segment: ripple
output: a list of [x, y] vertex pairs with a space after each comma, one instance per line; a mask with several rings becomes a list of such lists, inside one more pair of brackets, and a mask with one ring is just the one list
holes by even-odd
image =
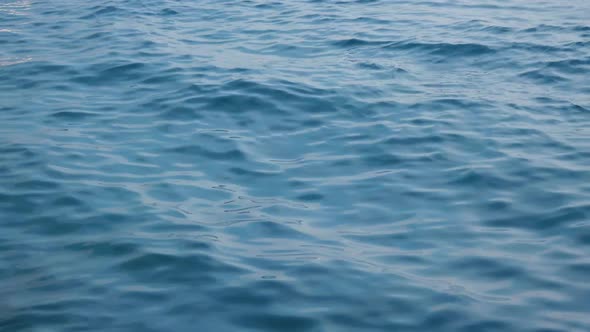
[[383, 47], [390, 50], [401, 50], [418, 51], [434, 55], [446, 57], [454, 57], [458, 56], [463, 57], [478, 56], [486, 54], [492, 54], [496, 52], [493, 49], [486, 45], [473, 43], [459, 43], [455, 44], [449, 43], [433, 43], [411, 42], [395, 42]]

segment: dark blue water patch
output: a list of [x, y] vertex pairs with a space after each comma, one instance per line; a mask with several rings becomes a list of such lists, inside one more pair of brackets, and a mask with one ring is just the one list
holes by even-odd
[[351, 39], [346, 39], [333, 42], [334, 45], [338, 47], [348, 48], [362, 46], [381, 45], [388, 44], [392, 43], [389, 41], [372, 41], [355, 38], [349, 38]]
[[546, 84], [559, 83], [567, 80], [567, 79], [563, 77], [556, 74], [552, 74], [546, 71], [539, 70], [535, 70], [519, 74], [521, 76], [533, 80], [537, 81], [541, 84]]
[[569, 60], [553, 61], [546, 64], [546, 67], [550, 68], [554, 68], [562, 72], [570, 74], [582, 74], [590, 68], [590, 57], [585, 59], [575, 59]]
[[91, 13], [80, 17], [80, 19], [86, 20], [89, 19], [96, 19], [102, 16], [111, 16], [120, 14], [123, 15], [122, 11], [123, 11], [120, 7], [108, 5], [103, 5], [105, 6], [96, 6], [88, 8], [88, 9]]
[[476, 56], [487, 54], [493, 54], [494, 50], [486, 45], [473, 43], [459, 43], [455, 44], [451, 43], [425, 43], [408, 41], [410, 42], [396, 42], [385, 46], [386, 49], [408, 51], [418, 51], [437, 56], [443, 56], [449, 58], [459, 56], [465, 57]]

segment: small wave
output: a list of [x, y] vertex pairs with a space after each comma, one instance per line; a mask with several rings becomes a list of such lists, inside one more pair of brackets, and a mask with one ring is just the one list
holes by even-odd
[[337, 47], [348, 48], [353, 47], [379, 45], [389, 44], [392, 42], [390, 41], [374, 41], [355, 38], [351, 38], [349, 39], [344, 39], [332, 42], [333, 45]]
[[168, 150], [171, 152], [181, 154], [185, 156], [190, 157], [198, 156], [204, 158], [210, 158], [216, 160], [233, 160], [237, 161], [246, 159], [245, 154], [241, 151], [237, 149], [226, 151], [217, 151], [211, 150], [201, 146], [195, 145], [187, 145], [179, 147]]
[[92, 12], [90, 13], [80, 17], [80, 19], [95, 19], [102, 16], [120, 15], [124, 15], [124, 11], [120, 7], [108, 5], [109, 6], [96, 6], [89, 9]]
[[15, 65], [25, 63], [32, 61], [32, 58], [30, 57], [23, 57], [25, 58], [8, 59], [4, 59], [0, 58], [0, 67], [12, 66]]
[[425, 52], [425, 53], [439, 56], [450, 57], [463, 57], [487, 55], [496, 53], [494, 49], [488, 46], [482, 44], [468, 43], [459, 43], [455, 44], [449, 43], [434, 43], [412, 42], [395, 42], [382, 47], [387, 50], [416, 51]]
[[542, 70], [533, 70], [519, 74], [519, 76], [533, 80], [543, 84], [549, 84], [560, 83], [568, 80], [567, 79], [559, 75]]

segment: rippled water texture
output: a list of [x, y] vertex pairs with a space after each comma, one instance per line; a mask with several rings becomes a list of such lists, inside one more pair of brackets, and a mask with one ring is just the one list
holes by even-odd
[[0, 0], [0, 331], [590, 331], [590, 0], [305, 1], [129, 0]]

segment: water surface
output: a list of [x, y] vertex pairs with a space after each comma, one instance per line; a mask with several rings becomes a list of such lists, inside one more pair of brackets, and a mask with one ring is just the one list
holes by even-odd
[[0, 331], [590, 331], [590, 60], [590, 2], [581, 0], [314, 1], [120, 0], [74, 1], [0, 0]]

